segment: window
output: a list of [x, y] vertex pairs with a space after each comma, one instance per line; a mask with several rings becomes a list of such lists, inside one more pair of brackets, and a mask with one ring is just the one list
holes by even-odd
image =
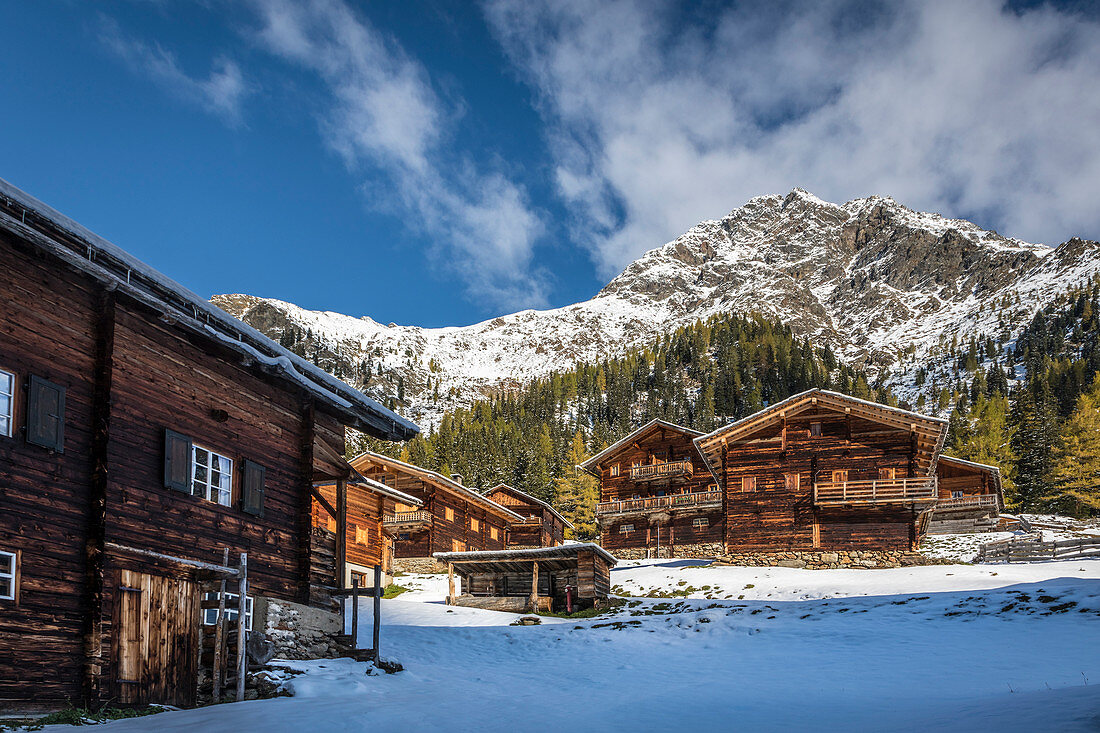
[[[231, 624], [236, 624], [239, 613], [239, 594], [226, 592], [225, 597], [225, 610], [223, 618]], [[203, 625], [217, 626], [218, 608], [203, 608]], [[253, 601], [253, 596], [246, 596], [245, 607], [245, 624], [248, 631], [252, 631]], [[218, 601], [219, 595], [217, 591], [205, 593], [203, 597], [204, 601]]]
[[31, 375], [27, 403], [27, 426], [26, 439], [28, 443], [63, 453], [64, 434], [65, 388], [41, 378]]
[[480, 532], [480, 523], [478, 519], [474, 518], [470, 518], [470, 527], [471, 531], [476, 532]]
[[785, 481], [785, 487], [788, 492], [797, 492], [800, 486], [800, 474], [796, 473], [788, 473], [784, 475]]
[[619, 527], [619, 534], [628, 534], [634, 531], [634, 524], [630, 523], [631, 524], [621, 524]]
[[810, 435], [813, 437], [820, 437], [822, 434], [822, 423], [818, 422], [811, 422], [810, 425]]
[[742, 492], [755, 492], [757, 489], [755, 476], [744, 476], [741, 480], [741, 488]]
[[454, 522], [454, 510], [450, 507], [445, 507], [444, 512], [446, 521]]
[[896, 477], [896, 469], [892, 468], [880, 468], [878, 471], [878, 478], [885, 480], [894, 480]]
[[463, 552], [466, 550], [466, 546], [464, 542], [459, 540], [452, 540], [452, 552]]
[[951, 493], [951, 498], [955, 499], [964, 498], [964, 492], [960, 490], [953, 490]]
[[337, 524], [336, 519], [330, 516], [326, 516], [326, 524], [328, 531], [335, 533], [337, 528]]
[[701, 529], [709, 527], [709, 519], [706, 517], [698, 517], [693, 519], [692, 526], [696, 529]]
[[410, 533], [404, 532], [406, 533], [399, 533], [397, 539], [400, 541], [408, 541], [410, 538]]
[[354, 541], [356, 544], [367, 545], [369, 544], [369, 529], [357, 526], [354, 526]]
[[193, 444], [192, 451], [192, 495], [226, 506], [231, 505], [231, 494], [233, 461], [227, 457]]
[[616, 463], [610, 467], [610, 477], [618, 477], [620, 474], [620, 464]]
[[490, 527], [490, 535], [491, 539], [496, 540], [498, 539], [498, 529], [495, 527]]
[[14, 600], [16, 596], [17, 574], [17, 554], [10, 552], [4, 552], [0, 551], [0, 599], [9, 600]]
[[848, 481], [848, 470], [834, 470], [832, 473], [832, 483], [844, 483]]
[[395, 506], [395, 513], [409, 513], [415, 511], [414, 507], [396, 501]]
[[0, 370], [0, 436], [11, 437], [14, 413], [15, 376], [11, 373]]

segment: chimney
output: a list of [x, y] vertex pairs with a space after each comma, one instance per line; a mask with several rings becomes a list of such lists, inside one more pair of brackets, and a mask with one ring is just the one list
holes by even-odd
[[464, 484], [463, 483], [463, 475], [459, 473], [451, 473], [451, 480], [460, 485]]

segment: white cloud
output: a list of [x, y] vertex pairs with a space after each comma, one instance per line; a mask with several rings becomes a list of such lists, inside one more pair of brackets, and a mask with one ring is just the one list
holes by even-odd
[[579, 0], [489, 0], [485, 12], [497, 38], [537, 91], [556, 160], [558, 191], [575, 213], [574, 231], [590, 249], [603, 275], [611, 275], [643, 251], [673, 237], [701, 219], [718, 216], [755, 195], [802, 186], [828, 199], [841, 201], [873, 193], [888, 194], [909, 205], [975, 219], [1008, 235], [1055, 244], [1073, 235], [1100, 236], [1100, 86], [1100, 24], [1047, 6], [1022, 12], [1006, 10], [995, 0], [910, 2], [875, 7], [860, 3], [774, 3], [717, 11], [704, 22], [679, 22], [673, 5], [617, 0], [595, 6]]
[[497, 171], [480, 169], [469, 157], [450, 152], [449, 138], [460, 110], [448, 107], [434, 90], [425, 68], [407, 55], [394, 38], [387, 38], [341, 0], [253, 0], [261, 24], [255, 35], [261, 47], [293, 64], [318, 75], [330, 93], [330, 106], [320, 112], [322, 132], [328, 145], [338, 152], [352, 169], [368, 168], [383, 172], [393, 191], [386, 192], [372, 176], [364, 175], [364, 187], [372, 196], [381, 194], [384, 205], [396, 205], [405, 213], [404, 223], [429, 235], [438, 243], [432, 249], [433, 263], [445, 272], [457, 272], [472, 298], [506, 308], [545, 306], [547, 286], [545, 275], [532, 269], [533, 247], [544, 229], [541, 219], [531, 206], [525, 189]]
[[205, 78], [191, 76], [182, 69], [174, 54], [160, 46], [125, 36], [115, 22], [104, 19], [101, 25], [100, 36], [102, 42], [131, 67], [134, 71], [150, 78], [165, 88], [168, 92], [189, 103], [194, 104], [219, 117], [232, 127], [242, 124], [242, 104], [251, 91], [236, 63], [225, 57], [215, 59], [209, 75]]

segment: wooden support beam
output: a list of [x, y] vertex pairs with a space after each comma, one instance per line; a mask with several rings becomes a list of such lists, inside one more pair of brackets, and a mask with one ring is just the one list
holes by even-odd
[[374, 565], [374, 588], [373, 611], [372, 642], [372, 647], [374, 654], [374, 659], [377, 663], [380, 660], [379, 649], [381, 602], [383, 592], [382, 583], [382, 570], [381, 565]]
[[311, 486], [310, 491], [311, 495], [315, 498], [335, 521], [338, 517], [338, 513], [336, 509], [320, 492], [315, 486]]
[[358, 576], [352, 577], [351, 598], [351, 627], [350, 634], [353, 649], [358, 649], [358, 643], [359, 585], [359, 580]]
[[339, 479], [336, 484], [337, 502], [336, 506], [337, 516], [335, 571], [336, 577], [335, 587], [339, 590], [345, 589], [345, 581], [347, 530], [347, 482]]
[[454, 605], [455, 599], [455, 592], [454, 569], [453, 563], [449, 562], [447, 563], [448, 571], [448, 586], [447, 605]]
[[[213, 667], [213, 702], [220, 702], [225, 675], [226, 649], [225, 617], [226, 603], [226, 580], [223, 576], [219, 583], [219, 602], [215, 632]], [[229, 558], [229, 548], [223, 548], [223, 564], [227, 566]]]
[[531, 592], [529, 600], [530, 610], [533, 612], [537, 612], [538, 608], [538, 592], [539, 570], [538, 560], [532, 561], [532, 581]]
[[241, 553], [238, 580], [238, 617], [237, 654], [237, 702], [245, 700], [245, 686], [247, 667], [247, 639], [246, 608], [248, 588], [247, 565], [247, 553]]

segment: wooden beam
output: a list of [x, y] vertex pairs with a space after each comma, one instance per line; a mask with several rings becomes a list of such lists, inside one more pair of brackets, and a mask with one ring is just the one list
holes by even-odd
[[539, 570], [538, 560], [534, 560], [532, 563], [532, 581], [531, 592], [529, 600], [530, 610], [533, 612], [537, 612], [538, 608], [538, 592]]
[[213, 572], [216, 577], [226, 576], [236, 577], [240, 574], [237, 569], [212, 563], [187, 559], [147, 550], [120, 545], [112, 542], [106, 542], [105, 547], [109, 549], [159, 560], [183, 565]]
[[319, 491], [315, 486], [311, 486], [310, 491], [312, 495], [322, 506], [334, 520], [338, 518], [338, 512], [332, 505]]
[[373, 611], [372, 638], [372, 646], [375, 662], [379, 662], [379, 642], [380, 630], [381, 600], [383, 592], [382, 583], [382, 570], [381, 565], [374, 565], [374, 588]]
[[[226, 648], [225, 619], [226, 578], [222, 577], [219, 584], [219, 604], [215, 631], [213, 669], [213, 691], [212, 695], [214, 704], [220, 702], [225, 675]], [[229, 550], [224, 547], [223, 556], [223, 564], [228, 566]]]
[[336, 484], [337, 501], [336, 505], [337, 517], [336, 553], [335, 562], [336, 580], [335, 587], [339, 590], [345, 589], [345, 580], [347, 529], [347, 482], [339, 479]]
[[446, 601], [447, 605], [454, 605], [455, 599], [454, 562], [447, 562], [448, 574], [448, 593]]
[[246, 608], [248, 588], [247, 565], [247, 553], [241, 553], [238, 577], [238, 617], [237, 654], [237, 702], [243, 701], [245, 697], [245, 686], [247, 667], [247, 641]]

